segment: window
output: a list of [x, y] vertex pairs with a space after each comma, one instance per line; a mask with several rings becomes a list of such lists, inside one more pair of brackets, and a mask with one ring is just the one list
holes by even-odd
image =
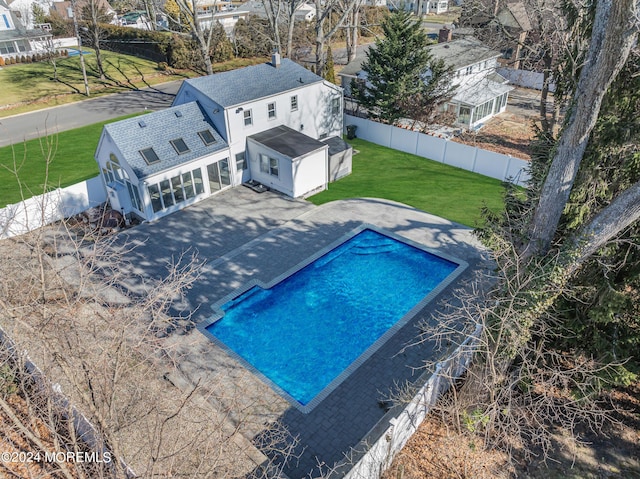
[[271, 119], [275, 119], [276, 117], [276, 105], [274, 101], [273, 103], [269, 103], [267, 106], [268, 112], [268, 118]]
[[214, 143], [216, 143], [216, 139], [211, 131], [209, 129], [198, 132], [198, 134], [205, 145], [208, 146]]
[[204, 193], [204, 184], [202, 176], [202, 172], [200, 168], [197, 169], [192, 171], [195, 188], [196, 194], [197, 195]]
[[182, 181], [186, 199], [190, 199], [194, 197], [195, 195], [192, 177], [190, 172], [189, 172], [182, 174]]
[[473, 70], [473, 66], [470, 66], [466, 67], [466, 69], [465, 74], [467, 75], [471, 74]]
[[163, 207], [162, 202], [160, 196], [160, 191], [158, 185], [149, 185], [148, 190], [151, 200], [152, 207], [154, 212], [162, 211]]
[[181, 175], [171, 178], [172, 190], [176, 205], [177, 204], [185, 200], [185, 196], [182, 187]]
[[295, 95], [290, 97], [291, 111], [297, 111], [298, 109], [298, 99], [297, 95]]
[[140, 149], [140, 153], [143, 158], [146, 162], [146, 163], [150, 165], [159, 162], [160, 160], [153, 148], [149, 148], [141, 150]]
[[239, 172], [244, 170], [247, 169], [246, 161], [245, 156], [245, 152], [242, 152], [235, 155], [236, 163], [236, 170]]
[[178, 139], [171, 140], [170, 142], [176, 151], [179, 155], [189, 152], [190, 150], [183, 139], [182, 138], [178, 138]]
[[332, 114], [336, 115], [340, 114], [340, 98], [333, 98], [332, 101]]
[[491, 114], [493, 109], [494, 100], [492, 99], [475, 108], [473, 114], [473, 118], [472, 123], [475, 123], [487, 116]]
[[160, 188], [162, 196], [162, 200], [165, 208], [172, 207], [174, 203], [171, 191], [171, 188], [169, 180], [164, 180], [160, 182]]
[[139, 211], [142, 211], [142, 206], [137, 186], [132, 184], [127, 180], [126, 183], [129, 194], [133, 208]]
[[117, 182], [124, 185], [125, 180], [129, 178], [125, 170], [121, 167], [118, 159], [115, 154], [111, 153], [109, 159], [106, 163], [106, 169], [103, 169], [103, 175], [105, 176], [105, 180], [107, 184], [114, 182]]
[[268, 157], [267, 155], [261, 154], [260, 157], [260, 172], [268, 174], [278, 177], [279, 175], [279, 167], [277, 159]]
[[252, 124], [252, 111], [250, 108], [249, 110], [245, 110], [243, 113], [244, 119], [244, 125], [247, 126], [251, 126]]

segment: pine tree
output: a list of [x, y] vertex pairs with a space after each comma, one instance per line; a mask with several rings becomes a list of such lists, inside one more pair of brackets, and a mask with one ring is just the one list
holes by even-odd
[[442, 88], [434, 88], [435, 85], [441, 85], [445, 91], [452, 91], [448, 86], [449, 70], [440, 62], [436, 62], [427, 48], [427, 38], [418, 20], [413, 19], [407, 11], [399, 10], [388, 16], [381, 25], [385, 36], [376, 40], [375, 45], [368, 50], [366, 59], [361, 68], [366, 74], [366, 83], [355, 84], [352, 90], [355, 97], [369, 112], [374, 117], [392, 124], [401, 117], [413, 118], [415, 113], [419, 113], [416, 108], [425, 108], [432, 109], [436, 106], [429, 100], [433, 98], [432, 91], [437, 91], [440, 96]]
[[327, 61], [325, 65], [325, 69], [323, 77], [328, 81], [335, 84], [336, 80], [334, 66], [334, 61], [331, 49], [331, 47], [328, 47], [327, 54]]

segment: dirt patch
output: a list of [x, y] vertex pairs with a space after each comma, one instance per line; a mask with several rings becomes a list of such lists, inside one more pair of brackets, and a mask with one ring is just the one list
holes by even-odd
[[554, 450], [552, 459], [545, 462], [541, 459], [521, 463], [514, 468], [510, 467], [506, 455], [498, 451], [486, 450], [480, 437], [465, 432], [460, 433], [443, 425], [440, 417], [433, 414], [426, 419], [404, 448], [398, 455], [383, 479], [470, 478], [498, 478], [515, 477], [527, 479], [620, 479], [640, 478], [640, 380], [630, 386], [610, 391], [606, 396], [618, 410], [614, 417], [621, 423], [607, 425], [595, 433], [586, 427], [577, 427], [579, 444], [574, 444], [567, 430], [559, 429], [553, 435]]
[[[532, 152], [530, 144], [535, 135], [535, 126], [539, 121], [539, 104], [540, 92], [533, 90], [518, 88], [510, 94], [506, 111], [494, 117], [485, 123], [482, 128], [474, 132], [465, 132], [454, 139], [454, 141], [510, 156], [530, 161]], [[552, 104], [550, 102], [547, 108], [551, 108]]]

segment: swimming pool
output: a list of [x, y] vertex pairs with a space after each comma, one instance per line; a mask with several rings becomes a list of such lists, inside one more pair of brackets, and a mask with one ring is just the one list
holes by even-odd
[[216, 305], [220, 310], [205, 329], [206, 333], [229, 351], [303, 412], [308, 412], [326, 396], [467, 266], [465, 262], [429, 251], [422, 246], [393, 234], [369, 226], [357, 229], [337, 244], [328, 247], [303, 264], [286, 273], [267, 285], [249, 284]]

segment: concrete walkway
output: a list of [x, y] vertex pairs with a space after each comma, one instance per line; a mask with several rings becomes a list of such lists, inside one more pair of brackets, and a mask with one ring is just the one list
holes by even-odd
[[221, 193], [191, 207], [150, 224], [144, 224], [121, 233], [119, 240], [138, 247], [129, 255], [133, 272], [148, 277], [160, 278], [167, 274], [167, 265], [184, 253], [195, 253], [204, 264], [201, 277], [173, 307], [176, 315], [192, 314], [192, 319], [201, 323], [211, 316], [211, 305], [252, 279], [267, 282], [303, 261], [363, 223], [369, 223], [468, 262], [470, 266], [455, 283], [446, 289], [368, 359], [309, 414], [300, 412], [196, 329], [178, 330], [163, 340], [175, 356], [180, 374], [190, 382], [210, 385], [211, 399], [221, 407], [234, 411], [230, 417], [240, 425], [243, 435], [251, 439], [263, 432], [265, 423], [278, 420], [300, 441], [296, 452], [301, 456], [283, 469], [293, 479], [306, 477], [321, 464], [326, 469], [341, 461], [380, 422], [387, 423], [390, 418], [379, 402], [396, 384], [417, 379], [425, 360], [439, 356], [432, 343], [403, 349], [417, 337], [416, 323], [430, 317], [443, 301], [449, 301], [452, 288], [459, 287], [476, 269], [489, 267], [479, 245], [467, 228], [404, 205], [380, 199], [357, 199], [334, 202], [318, 207], [301, 200], [295, 200], [273, 193], [257, 194], [245, 188], [235, 188]]

